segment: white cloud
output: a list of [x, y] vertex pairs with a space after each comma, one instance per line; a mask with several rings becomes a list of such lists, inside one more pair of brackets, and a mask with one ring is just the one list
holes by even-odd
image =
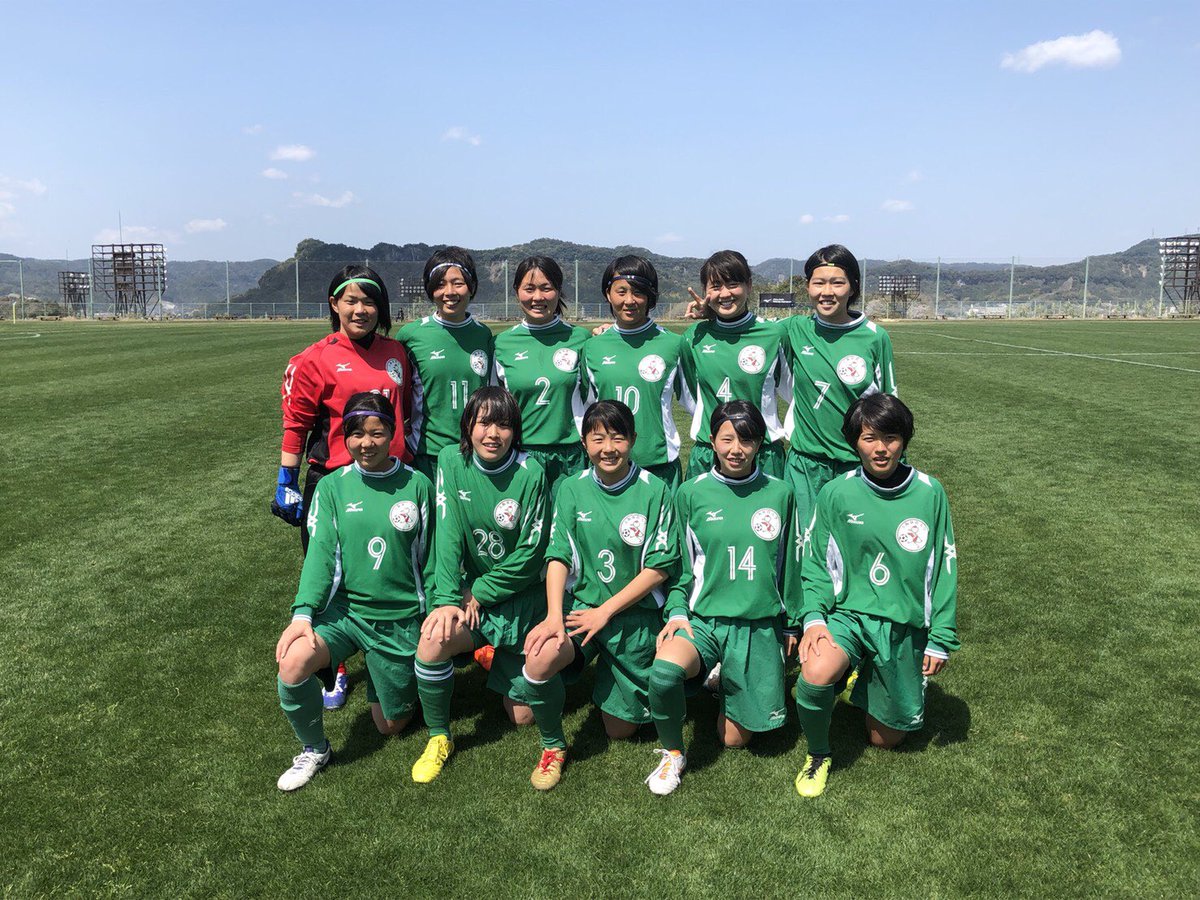
[[1001, 59], [1001, 67], [1024, 73], [1033, 73], [1048, 65], [1061, 65], [1072, 68], [1099, 68], [1115, 66], [1121, 60], [1121, 51], [1116, 37], [1108, 32], [1094, 30], [1086, 34], [1065, 36], [1052, 40], [1034, 43], [1015, 53], [1006, 53]]
[[923, 173], [916, 169], [911, 169], [906, 175], [904, 179], [906, 183], [916, 183], [924, 180], [924, 176]]
[[683, 236], [673, 232], [667, 232], [658, 236], [654, 239], [654, 243], [659, 244], [671, 244], [683, 242], [684, 240]]
[[342, 208], [356, 201], [357, 197], [348, 189], [333, 199], [317, 193], [307, 194], [297, 192], [293, 194], [294, 198], [304, 205], [332, 208]]
[[186, 223], [184, 227], [186, 232], [190, 234], [222, 231], [227, 227], [227, 223], [221, 218], [213, 219], [193, 219]]
[[836, 215], [824, 217], [824, 221], [838, 224], [848, 222], [851, 217], [847, 214], [838, 214]]
[[5, 218], [10, 217], [16, 213], [16, 207], [11, 203], [7, 201], [1, 193], [0, 196], [0, 218]]
[[273, 167], [268, 167], [261, 172], [262, 176], [269, 179], [278, 180], [283, 180], [288, 178], [288, 174], [285, 172]]
[[811, 224], [815, 221], [815, 217], [811, 214], [807, 214], [800, 215], [799, 223], [803, 225], [807, 225]]
[[894, 213], [907, 212], [913, 210], [914, 206], [911, 201], [895, 199], [887, 199], [880, 206], [883, 211]]
[[470, 133], [464, 126], [455, 126], [446, 130], [441, 137], [441, 141], [460, 141], [465, 142], [473, 146], [478, 146], [482, 143], [479, 135]]
[[11, 198], [13, 195], [12, 191], [18, 191], [33, 195], [41, 195], [47, 192], [46, 186], [37, 178], [27, 179], [14, 178], [9, 176], [0, 175], [0, 188], [11, 189], [11, 191], [6, 191], [7, 196]]
[[272, 152], [270, 158], [275, 161], [287, 161], [302, 162], [312, 159], [315, 155], [315, 150], [305, 145], [295, 144], [293, 145], [280, 145]]
[[261, 124], [253, 124], [242, 128], [243, 133], [250, 135], [259, 134], [264, 131], [264, 126]]

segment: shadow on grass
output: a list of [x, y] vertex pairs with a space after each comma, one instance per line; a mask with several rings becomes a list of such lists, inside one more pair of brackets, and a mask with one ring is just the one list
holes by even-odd
[[[938, 685], [932, 681], [927, 685], [925, 725], [921, 730], [911, 733], [893, 752], [923, 752], [931, 746], [943, 747], [967, 741], [971, 718], [969, 705], [960, 698], [947, 693]], [[838, 702], [833, 714], [830, 737], [836, 767], [848, 768], [869, 749], [863, 710]]]

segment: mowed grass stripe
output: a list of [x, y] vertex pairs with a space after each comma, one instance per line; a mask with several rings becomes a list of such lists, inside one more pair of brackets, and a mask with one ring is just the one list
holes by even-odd
[[[1192, 884], [1196, 858], [1197, 696], [1194, 525], [1200, 515], [1184, 462], [1200, 434], [1194, 415], [1200, 395], [1193, 376], [1058, 355], [1026, 358], [990, 352], [945, 359], [906, 352], [940, 345], [916, 325], [892, 325], [902, 394], [918, 415], [912, 460], [947, 484], [954, 510], [962, 571], [960, 617], [965, 648], [930, 689], [928, 726], [903, 753], [881, 754], [862, 747], [861, 714], [839, 707], [833, 725], [838, 766], [826, 797], [805, 805], [790, 788], [804, 745], [794, 721], [747, 752], [720, 752], [714, 742], [715, 703], [701, 696], [690, 704], [690, 770], [679, 793], [662, 802], [640, 784], [654, 762], [652, 734], [610, 748], [583, 684], [569, 691], [567, 731], [574, 755], [561, 788], [541, 797], [527, 786], [537, 738], [509, 728], [474, 668], [460, 671], [456, 710], [460, 749], [437, 784], [413, 786], [407, 772], [425, 742], [419, 729], [385, 741], [370, 726], [358, 659], [349, 707], [326, 718], [338, 763], [297, 796], [280, 797], [273, 784], [296, 748], [276, 703], [272, 654], [300, 565], [296, 534], [266, 513], [278, 457], [278, 382], [287, 357], [324, 332], [319, 323], [98, 326], [39, 323], [45, 338], [0, 345], [0, 411], [9, 452], [0, 548], [8, 616], [0, 647], [23, 677], [0, 696], [1, 792], [0, 886], [15, 895], [69, 891], [191, 896], [370, 891], [385, 881], [409, 891], [533, 896], [628, 893], [758, 896], [788, 893], [1180, 893]], [[1195, 323], [954, 324], [951, 334], [1098, 354], [1196, 349]]]

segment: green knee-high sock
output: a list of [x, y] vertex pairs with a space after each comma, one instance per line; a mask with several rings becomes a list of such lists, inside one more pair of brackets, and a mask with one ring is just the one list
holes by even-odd
[[277, 685], [281, 708], [294, 730], [297, 737], [304, 746], [319, 749], [325, 747], [327, 743], [323, 725], [323, 713], [324, 707], [320, 681], [314, 675], [297, 685], [287, 684], [277, 676]]
[[799, 721], [806, 736], [810, 755], [827, 755], [831, 753], [829, 737], [831, 717], [836, 698], [835, 685], [811, 685], [801, 674], [796, 683], [796, 698]]
[[418, 692], [424, 718], [431, 736], [438, 735], [450, 736], [450, 709], [454, 690], [455, 674], [453, 662], [449, 659], [443, 662], [429, 663], [416, 658], [414, 663]]
[[683, 752], [683, 724], [686, 713], [686, 700], [684, 686], [687, 671], [675, 664], [661, 659], [654, 659], [649, 678], [649, 699], [651, 714], [663, 749]]
[[565, 700], [565, 685], [560, 675], [556, 674], [544, 681], [536, 681], [531, 679], [523, 666], [522, 671], [525, 682], [524, 699], [532, 709], [541, 737], [543, 749], [566, 749], [566, 745], [562, 717]]

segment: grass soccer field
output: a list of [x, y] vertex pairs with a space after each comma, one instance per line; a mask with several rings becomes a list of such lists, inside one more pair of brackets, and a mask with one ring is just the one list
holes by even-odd
[[952, 501], [960, 565], [959, 623], [963, 647], [929, 689], [926, 729], [897, 753], [865, 748], [861, 713], [839, 705], [833, 720], [835, 767], [825, 796], [802, 801], [791, 787], [805, 747], [794, 719], [746, 751], [719, 751], [710, 697], [689, 705], [689, 771], [676, 795], [657, 799], [641, 783], [656, 761], [652, 728], [631, 743], [608, 746], [586, 682], [568, 691], [566, 730], [572, 753], [562, 785], [545, 796], [529, 788], [537, 733], [512, 729], [474, 666], [460, 672], [456, 697], [457, 753], [434, 785], [413, 785], [408, 772], [426, 742], [421, 726], [389, 739], [375, 734], [366, 704], [361, 658], [351, 662], [351, 701], [326, 719], [336, 762], [303, 791], [283, 796], [274, 785], [298, 747], [277, 703], [273, 649], [295, 589], [300, 559], [297, 533], [269, 515], [279, 448], [278, 382], [287, 357], [324, 333], [321, 323], [19, 324], [0, 327], [0, 412], [8, 469], [0, 494], [0, 578], [6, 615], [0, 638], [7, 677], [0, 704], [0, 891], [14, 897], [64, 893], [127, 896], [509, 896], [1192, 895], [1200, 878], [1200, 689], [1197, 449], [1200, 445], [1200, 322], [933, 323], [891, 325], [900, 389], [918, 421], [909, 459], [944, 482]]

